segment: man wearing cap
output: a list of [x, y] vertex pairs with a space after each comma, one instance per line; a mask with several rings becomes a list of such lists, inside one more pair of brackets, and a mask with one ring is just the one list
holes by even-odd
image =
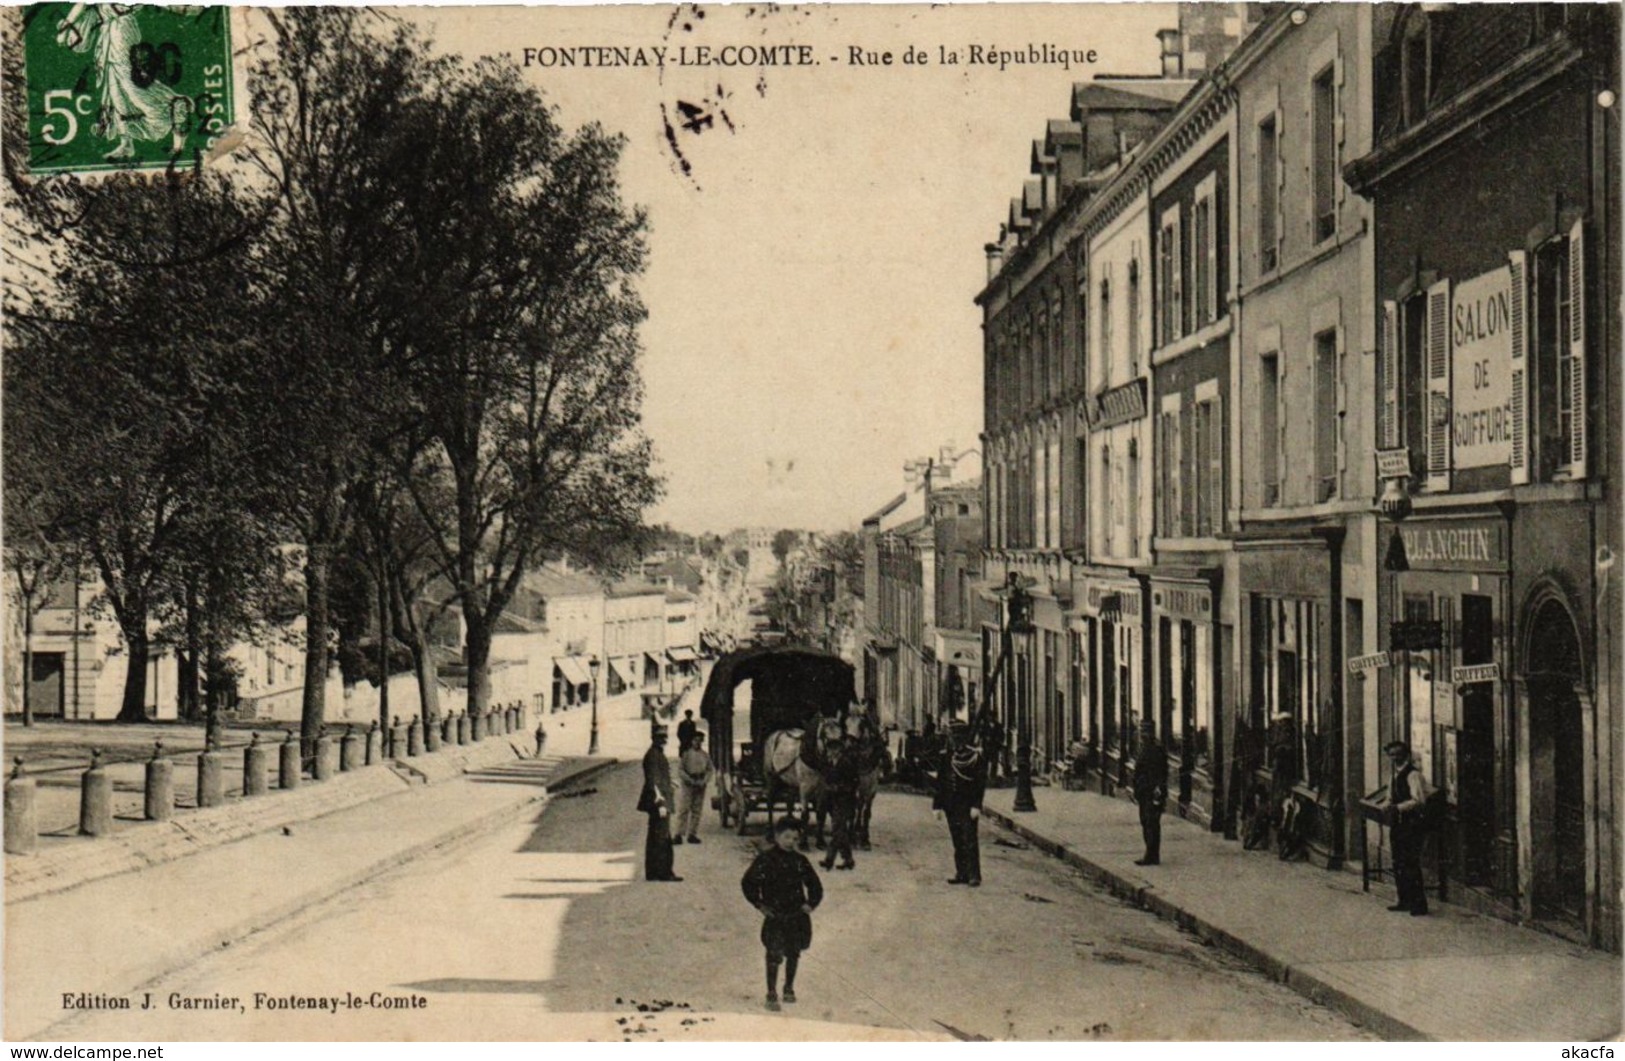
[[987, 781], [987, 770], [983, 758], [983, 747], [967, 724], [956, 720], [947, 729], [947, 743], [938, 763], [933, 809], [938, 820], [947, 819], [954, 848], [955, 874], [947, 883], [979, 887], [981, 883], [979, 851], [978, 823]]
[[1425, 809], [1433, 790], [1414, 761], [1409, 745], [1400, 741], [1394, 741], [1384, 746], [1394, 770], [1389, 792], [1388, 809], [1391, 822], [1391, 843], [1398, 902], [1387, 909], [1394, 912], [1408, 912], [1413, 916], [1427, 916], [1428, 905], [1421, 864], [1425, 834]]
[[1168, 776], [1168, 759], [1161, 742], [1156, 736], [1153, 722], [1148, 718], [1142, 720], [1139, 727], [1140, 739], [1133, 780], [1133, 795], [1138, 806], [1145, 848], [1144, 857], [1134, 863], [1141, 866], [1160, 865], [1161, 817], [1166, 804]]
[[652, 727], [652, 742], [643, 759], [644, 784], [637, 808], [648, 815], [645, 855], [645, 876], [647, 881], [682, 881], [674, 872], [674, 853], [670, 822], [673, 793], [670, 765], [664, 752], [668, 734], [667, 727], [657, 724]]
[[705, 735], [697, 732], [692, 734], [679, 756], [679, 769], [683, 798], [673, 842], [677, 844], [683, 843], [685, 832], [688, 843], [697, 844], [701, 842], [696, 831], [702, 816], [705, 796], [713, 770], [711, 761], [704, 748]]

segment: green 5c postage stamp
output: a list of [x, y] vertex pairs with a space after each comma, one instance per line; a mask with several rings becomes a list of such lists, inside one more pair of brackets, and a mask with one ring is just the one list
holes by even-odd
[[205, 155], [234, 119], [229, 9], [222, 7], [165, 7], [120, 4], [46, 3], [26, 10], [24, 37], [31, 170], [37, 174], [161, 168], [191, 162]]

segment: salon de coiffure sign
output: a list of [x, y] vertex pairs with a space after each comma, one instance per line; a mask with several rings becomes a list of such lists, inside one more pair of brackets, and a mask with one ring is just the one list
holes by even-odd
[[1506, 464], [1510, 460], [1512, 436], [1511, 377], [1512, 333], [1511, 269], [1503, 267], [1457, 284], [1452, 293], [1451, 332], [1452, 352], [1452, 462], [1456, 469]]

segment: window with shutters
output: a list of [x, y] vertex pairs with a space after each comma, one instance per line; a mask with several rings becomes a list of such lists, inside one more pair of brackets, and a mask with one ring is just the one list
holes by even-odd
[[1585, 343], [1583, 251], [1578, 223], [1568, 234], [1551, 239], [1535, 250], [1533, 274], [1533, 393], [1531, 397], [1530, 441], [1534, 442], [1533, 465], [1542, 480], [1584, 478], [1586, 455]]
[[1260, 273], [1269, 273], [1277, 268], [1279, 191], [1280, 173], [1277, 117], [1273, 113], [1258, 124], [1257, 179], [1257, 215], [1254, 226], [1257, 238], [1258, 269]]
[[1311, 90], [1311, 109], [1313, 166], [1312, 179], [1314, 242], [1319, 243], [1332, 237], [1336, 230], [1336, 200], [1338, 173], [1336, 134], [1336, 91], [1333, 66], [1329, 65], [1313, 79]]
[[1050, 548], [1058, 548], [1061, 544], [1061, 453], [1059, 441], [1049, 443], [1047, 450], [1047, 486], [1048, 504], [1046, 517], [1048, 526], [1048, 544]]
[[1142, 489], [1141, 478], [1141, 463], [1137, 440], [1130, 438], [1128, 445], [1127, 481], [1120, 495], [1127, 512], [1128, 556], [1137, 558], [1140, 554], [1140, 508]]
[[1274, 507], [1281, 503], [1280, 477], [1281, 466], [1280, 363], [1277, 353], [1269, 353], [1259, 359], [1260, 375], [1258, 421], [1258, 463], [1261, 488], [1261, 502], [1264, 507]]

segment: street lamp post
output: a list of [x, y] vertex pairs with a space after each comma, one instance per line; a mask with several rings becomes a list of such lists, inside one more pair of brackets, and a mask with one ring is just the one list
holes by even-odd
[[599, 754], [598, 690], [598, 675], [600, 664], [598, 656], [594, 655], [589, 658], [589, 668], [591, 676], [591, 716], [588, 755], [595, 756]]
[[1010, 674], [1009, 681], [1013, 694], [1011, 699], [1016, 711], [1018, 731], [1017, 762], [1017, 782], [1013, 809], [1018, 812], [1033, 812], [1037, 810], [1032, 788], [1031, 763], [1031, 738], [1026, 691], [1016, 677], [1011, 655], [1015, 634], [1029, 634], [1033, 631], [1032, 614], [1032, 599], [1023, 585], [1019, 573], [1011, 572], [1008, 578], [1009, 593], [1008, 597], [1004, 649]]

